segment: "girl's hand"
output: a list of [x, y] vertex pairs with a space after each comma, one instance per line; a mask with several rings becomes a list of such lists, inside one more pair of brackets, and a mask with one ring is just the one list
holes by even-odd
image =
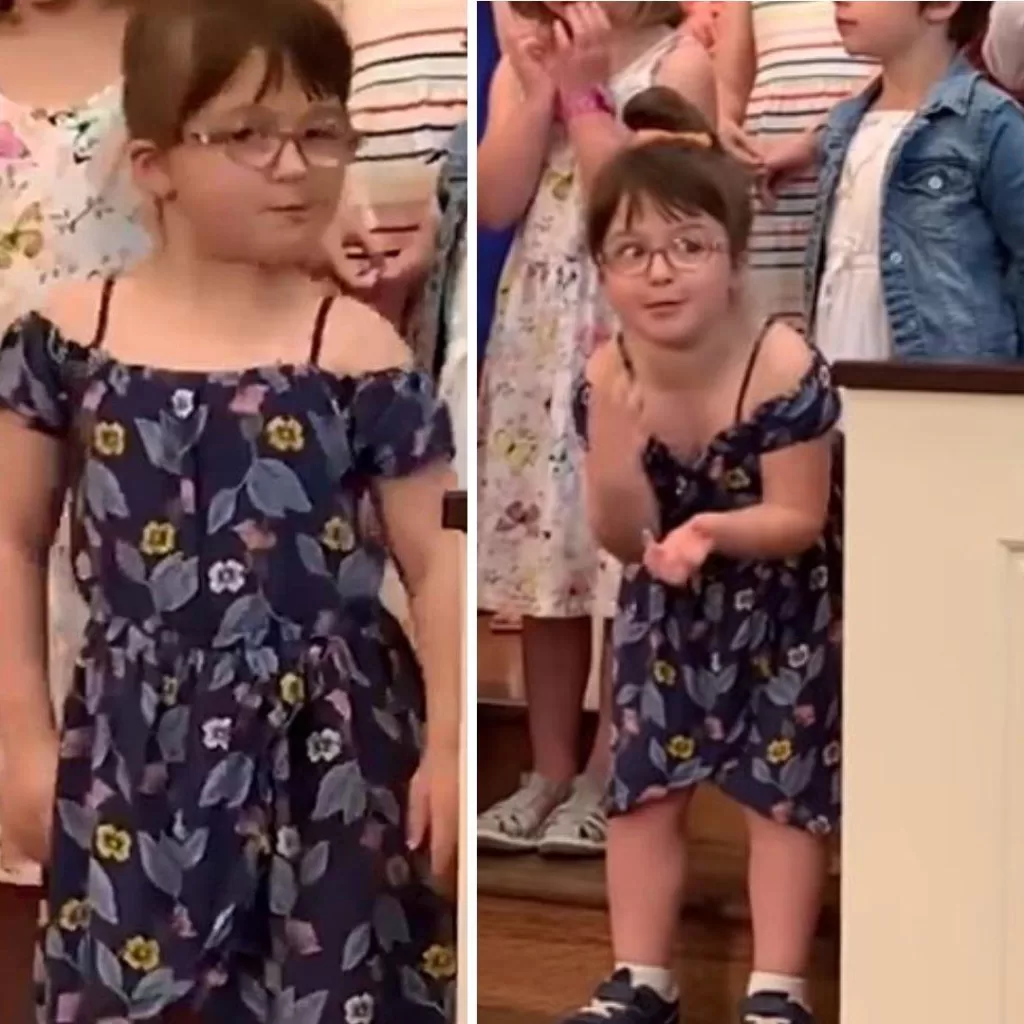
[[591, 359], [588, 374], [591, 390], [591, 401], [600, 407], [599, 421], [601, 430], [600, 444], [596, 445], [607, 455], [605, 462], [609, 465], [620, 465], [622, 461], [636, 459], [649, 442], [652, 432], [648, 430], [643, 390], [627, 367], [616, 342], [604, 342], [608, 347]]
[[526, 99], [553, 102], [556, 88], [552, 73], [552, 65], [554, 53], [550, 36], [546, 36], [539, 26], [517, 22], [507, 41], [506, 54]]
[[764, 155], [759, 144], [739, 125], [730, 119], [722, 118], [718, 130], [718, 136], [722, 146], [728, 152], [736, 159], [749, 168], [760, 171], [764, 163]]
[[700, 515], [672, 531], [661, 541], [657, 543], [649, 534], [645, 539], [644, 566], [655, 579], [674, 587], [683, 587], [700, 570], [713, 550], [713, 541]]
[[714, 47], [715, 35], [716, 15], [713, 2], [691, 2], [684, 4], [685, 14], [684, 30], [710, 51]]
[[59, 741], [55, 734], [36, 741], [26, 742], [3, 752], [3, 765], [0, 774], [0, 832], [10, 844], [14, 851], [43, 866], [49, 864], [59, 750]]
[[457, 889], [457, 867], [460, 819], [459, 798], [459, 757], [457, 749], [446, 752], [432, 752], [428, 749], [411, 783], [408, 814], [408, 846], [414, 850], [422, 849], [429, 839], [429, 855], [431, 871], [439, 890], [446, 895], [454, 895]]
[[763, 158], [760, 187], [762, 202], [769, 207], [773, 203], [777, 190], [789, 179], [813, 168], [817, 151], [814, 131], [808, 131], [796, 136], [767, 143], [763, 149]]
[[611, 25], [601, 3], [580, 1], [564, 5], [562, 9], [565, 22], [559, 20], [554, 27], [555, 52], [554, 61], [554, 76], [559, 89], [565, 93], [587, 92], [607, 85], [611, 72], [611, 54], [610, 49]]

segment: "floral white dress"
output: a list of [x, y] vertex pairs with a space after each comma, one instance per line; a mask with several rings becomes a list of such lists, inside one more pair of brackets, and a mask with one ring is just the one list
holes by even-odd
[[[575, 172], [573, 152], [564, 131], [557, 127], [538, 192], [518, 233], [505, 266], [483, 372], [478, 445], [479, 496], [478, 517], [478, 604], [482, 610], [538, 618], [613, 617], [619, 578], [619, 567], [600, 553], [586, 522], [581, 469], [583, 456], [573, 423], [572, 400], [574, 388], [594, 347], [613, 336], [614, 320], [600, 293], [598, 277], [586, 247], [583, 188]], [[654, 84], [661, 61], [676, 45], [688, 45], [671, 33], [615, 76], [610, 86], [619, 111], [632, 96]]]
[[[150, 243], [141, 221], [141, 207], [127, 180], [120, 157], [124, 136], [120, 108], [120, 86], [117, 82], [79, 106], [61, 111], [38, 111], [0, 96], [0, 329], [40, 303], [49, 287], [63, 280], [115, 274], [145, 253]], [[69, 683], [87, 612], [72, 583], [66, 520], [61, 528], [51, 565], [50, 606], [50, 682], [56, 711], [60, 709]], [[36, 882], [36, 871], [19, 868], [9, 850], [1, 859], [7, 871], [1, 878]]]

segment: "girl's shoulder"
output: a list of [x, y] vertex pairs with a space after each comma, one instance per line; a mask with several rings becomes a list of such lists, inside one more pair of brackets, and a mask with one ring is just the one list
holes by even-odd
[[782, 320], [776, 320], [765, 326], [757, 342], [750, 373], [746, 404], [751, 407], [757, 407], [776, 398], [790, 394], [802, 386], [814, 370], [824, 365], [823, 359], [802, 334]]

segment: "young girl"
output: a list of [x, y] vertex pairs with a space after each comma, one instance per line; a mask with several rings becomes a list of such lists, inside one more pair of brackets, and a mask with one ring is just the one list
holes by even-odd
[[998, 361], [1022, 357], [1023, 330], [1020, 275], [1024, 251], [1024, 162], [1024, 113], [1010, 97], [987, 82], [960, 51], [984, 31], [989, 4], [892, 3], [838, 3], [837, 22], [849, 52], [877, 58], [883, 68], [879, 83], [833, 112], [821, 142], [823, 157], [818, 193], [818, 210], [808, 252], [808, 302], [816, 344], [832, 359], [935, 359], [959, 361]]
[[[8, 760], [0, 784], [8, 828], [22, 848], [49, 865], [48, 916], [41, 950], [41, 1022], [142, 1020], [192, 1010], [208, 1020], [340, 1023], [378, 1019], [440, 1021], [450, 1001], [453, 967], [444, 906], [426, 881], [416, 852], [428, 839], [434, 873], [448, 875], [457, 841], [459, 586], [440, 524], [452, 441], [447, 417], [389, 327], [354, 300], [331, 301], [297, 268], [330, 220], [354, 146], [346, 115], [352, 52], [336, 20], [314, 0], [147, 0], [129, 22], [124, 47], [124, 107], [135, 181], [156, 206], [162, 244], [130, 276], [65, 289], [7, 330], [0, 348], [0, 442], [7, 453], [0, 507], [0, 558], [7, 592], [0, 624], [0, 738]], [[46, 695], [44, 568], [65, 485], [73, 490], [75, 575], [91, 614], [58, 739]], [[427, 684], [428, 727], [421, 730], [422, 685], [415, 657], [378, 597], [384, 552], [361, 539], [354, 509], [371, 486], [411, 593]]]
[[601, 167], [630, 140], [615, 113], [632, 95], [658, 81], [689, 96], [713, 117], [714, 91], [709, 59], [698, 42], [673, 30], [681, 11], [676, 3], [582, 3], [512, 5], [540, 21], [521, 22], [508, 33], [507, 52], [495, 74], [487, 131], [478, 153], [479, 217], [490, 227], [522, 222], [506, 266], [482, 384], [479, 461], [479, 605], [485, 610], [522, 616], [525, 678], [535, 770], [522, 789], [484, 814], [477, 824], [482, 846], [547, 852], [600, 853], [605, 843], [600, 798], [607, 769], [607, 720], [600, 726], [589, 770], [575, 782], [580, 709], [588, 678], [594, 617], [611, 618], [616, 571], [601, 572], [601, 558], [584, 516], [579, 444], [571, 423], [571, 388], [589, 353], [611, 334], [611, 316], [603, 304], [585, 243], [582, 205], [588, 188]]
[[692, 112], [669, 93], [637, 97], [625, 113], [638, 141], [604, 168], [589, 199], [588, 239], [610, 301], [624, 328], [619, 340], [590, 357], [576, 419], [587, 440], [588, 513], [599, 541], [628, 565], [615, 621], [615, 736], [608, 851], [608, 884], [616, 971], [572, 1023], [673, 1024], [679, 1020], [678, 995], [671, 970], [673, 943], [686, 877], [686, 821], [695, 787], [710, 780], [742, 805], [750, 833], [750, 895], [754, 937], [754, 969], [740, 1019], [747, 1024], [809, 1024], [805, 978], [826, 866], [825, 837], [837, 827], [839, 812], [839, 471], [834, 434], [840, 403], [823, 359], [782, 322], [755, 325], [745, 312], [743, 278], [751, 220], [747, 175]]

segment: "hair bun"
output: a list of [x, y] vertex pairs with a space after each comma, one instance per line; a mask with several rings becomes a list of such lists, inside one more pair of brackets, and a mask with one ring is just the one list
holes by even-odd
[[711, 149], [720, 150], [720, 144], [712, 126], [698, 108], [686, 100], [677, 91], [665, 86], [653, 86], [635, 95], [626, 105], [622, 115], [625, 126], [635, 133], [665, 133], [665, 136], [684, 136], [705, 137], [711, 141]]

